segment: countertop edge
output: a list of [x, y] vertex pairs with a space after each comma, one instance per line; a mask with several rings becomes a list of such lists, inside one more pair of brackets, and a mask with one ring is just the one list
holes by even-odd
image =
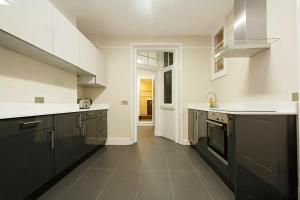
[[66, 105], [66, 108], [62, 107], [64, 106], [60, 104], [58, 108], [53, 107], [53, 105], [50, 105], [47, 109], [47, 105], [44, 105], [44, 110], [42, 110], [42, 111], [37, 108], [33, 108], [29, 109], [31, 111], [25, 110], [22, 111], [22, 109], [18, 108], [18, 106], [10, 110], [0, 111], [0, 120], [29, 117], [40, 116], [52, 115], [70, 113], [84, 112], [102, 110], [109, 110], [110, 106], [107, 104], [95, 104], [89, 109], [79, 109], [78, 105], [74, 106]]
[[[271, 109], [275, 111], [265, 111], [265, 113], [262, 108], [245, 108], [245, 110], [254, 110], [253, 112], [249, 111], [244, 112], [234, 111], [226, 111], [224, 107], [224, 110], [218, 110], [210, 109], [209, 107], [202, 104], [196, 105], [198, 104], [190, 104], [186, 107], [189, 109], [199, 110], [209, 112], [215, 112], [228, 114], [235, 115], [298, 115], [298, 111], [297, 106], [293, 106], [293, 105], [287, 108], [281, 108], [279, 105], [278, 108]], [[261, 110], [263, 111], [255, 111], [257, 110]], [[229, 110], [230, 110], [230, 108], [226, 108]], [[269, 110], [271, 110], [270, 108]]]

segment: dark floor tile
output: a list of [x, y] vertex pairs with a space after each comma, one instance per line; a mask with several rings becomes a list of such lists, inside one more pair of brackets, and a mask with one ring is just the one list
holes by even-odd
[[204, 170], [208, 170], [210, 167], [208, 165], [200, 155], [194, 151], [195, 152], [185, 152], [185, 154], [186, 158], [190, 161], [194, 169], [195, 170], [199, 171]]
[[101, 149], [103, 148], [100, 149], [88, 158], [76, 168], [79, 168], [84, 169], [88, 169], [92, 167], [96, 162], [98, 160], [105, 154], [105, 149]]
[[61, 180], [57, 183], [51, 188], [42, 195], [39, 199], [44, 200], [51, 200], [60, 199], [61, 195], [75, 183], [83, 174], [87, 172], [87, 170], [85, 169], [75, 169], [67, 175]]
[[231, 191], [225, 184], [215, 173], [215, 172], [208, 170], [210, 171], [200, 171], [196, 172], [200, 181], [203, 183], [209, 192], [213, 197], [216, 200], [233, 200], [235, 199], [234, 195]]
[[138, 172], [124, 172], [118, 171], [116, 172], [115, 172], [110, 181], [98, 199], [101, 200], [134, 200], [136, 195], [138, 184], [140, 173]]
[[142, 157], [138, 152], [134, 152], [130, 151], [131, 152], [127, 152], [125, 156], [122, 159], [119, 164], [117, 169], [120, 170], [141, 170], [142, 168], [143, 160], [142, 162]]
[[168, 174], [167, 172], [143, 172], [141, 178], [139, 188], [137, 195], [137, 200], [171, 200], [172, 198], [172, 191]]
[[111, 171], [106, 171], [91, 169], [72, 186], [66, 191], [64, 193], [61, 197], [62, 200], [95, 200], [102, 190], [107, 183], [110, 177], [113, 172]]
[[172, 171], [184, 171], [182, 170], [189, 171], [193, 171], [193, 168], [190, 161], [187, 159], [183, 153], [175, 153], [173, 154], [169, 154], [166, 158], [167, 165], [169, 170]]
[[205, 200], [212, 200], [212, 199], [209, 194], [206, 190], [203, 185], [198, 179], [196, 173], [192, 171], [193, 172], [186, 171], [183, 171], [179, 172], [171, 172], [171, 181], [173, 189], [175, 199], [178, 200], [187, 200], [185, 199], [194, 200], [200, 200], [198, 199]]
[[126, 152], [117, 150], [113, 150], [111, 151], [105, 152], [105, 153], [99, 160], [98, 158], [97, 162], [91, 167], [97, 169], [112, 170], [116, 169], [123, 158]]
[[151, 156], [143, 158], [143, 162], [142, 169], [144, 171], [166, 171], [168, 170], [165, 159], [161, 157], [149, 157]]

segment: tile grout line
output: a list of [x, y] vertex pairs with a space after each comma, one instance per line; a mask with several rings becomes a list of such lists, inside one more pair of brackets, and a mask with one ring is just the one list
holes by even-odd
[[128, 152], [129, 148], [127, 146], [127, 149], [125, 153], [124, 152], [123, 156], [118, 162], [115, 168], [113, 169], [111, 174], [101, 190], [100, 191], [96, 198], [96, 200], [99, 200], [101, 197], [106, 188], [109, 184], [114, 174], [115, 175], [116, 173], [118, 168], [123, 160], [124, 160], [125, 156]]
[[193, 171], [196, 175], [197, 177], [197, 181], [200, 181], [201, 185], [203, 186], [205, 190], [208, 194], [212, 200], [216, 200], [215, 199], [207, 187], [203, 182], [199, 176], [196, 169], [195, 168], [192, 162], [188, 157], [185, 151], [181, 149], [181, 150], [183, 153], [185, 157], [191, 165], [193, 169]]
[[[76, 178], [76, 180], [69, 185], [66, 189], [61, 192], [62, 193], [58, 195], [58, 198], [61, 199], [61, 196], [65, 194], [68, 191], [78, 182], [79, 182], [79, 180], [89, 172], [92, 168], [76, 168], [70, 172], [73, 172], [75, 170], [85, 170], [85, 172], [78, 176], [80, 177]], [[94, 164], [104, 156], [102, 155], [94, 161], [92, 165], [92, 166], [96, 165]], [[98, 152], [100, 150], [102, 149], [98, 149]], [[87, 161], [86, 159], [84, 162]], [[65, 175], [67, 176], [70, 174]], [[97, 152], [97, 151], [95, 152], [96, 154]], [[88, 157], [87, 159], [89, 159]]]
[[[164, 156], [164, 161], [167, 168], [168, 177], [169, 179], [169, 183], [171, 187], [171, 189], [172, 199], [175, 200], [175, 196], [173, 186], [171, 179], [171, 175], [168, 163], [166, 159], [166, 155], [165, 155]], [[165, 154], [165, 151], [164, 153]]]
[[139, 175], [138, 183], [135, 196], [134, 200], [137, 200], [140, 187], [141, 183], [142, 175], [142, 170], [141, 172], [140, 170]]

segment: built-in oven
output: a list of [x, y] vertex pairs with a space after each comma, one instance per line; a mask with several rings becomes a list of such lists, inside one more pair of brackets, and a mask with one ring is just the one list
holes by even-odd
[[207, 126], [207, 145], [208, 151], [225, 164], [228, 165], [228, 115], [223, 113], [211, 112], [208, 113]]

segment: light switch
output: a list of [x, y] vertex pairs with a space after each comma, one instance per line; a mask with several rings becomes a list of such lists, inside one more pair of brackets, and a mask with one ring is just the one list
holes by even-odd
[[292, 92], [292, 101], [294, 102], [298, 102], [299, 98], [299, 96], [298, 92], [294, 92], [293, 94]]
[[35, 97], [34, 100], [35, 103], [38, 103], [43, 104], [44, 102], [44, 97]]
[[128, 101], [126, 100], [124, 100], [120, 103], [122, 103], [122, 105], [128, 105]]

